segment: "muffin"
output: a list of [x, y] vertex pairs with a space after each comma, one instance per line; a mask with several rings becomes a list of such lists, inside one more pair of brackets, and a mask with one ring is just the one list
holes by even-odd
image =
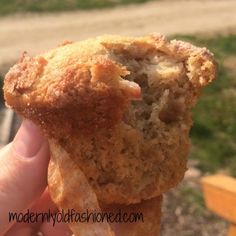
[[[54, 200], [59, 206], [70, 206], [68, 199], [75, 199], [78, 192], [84, 196], [77, 207], [93, 206], [93, 209], [100, 209], [100, 205], [107, 204], [138, 204], [142, 201], [155, 198], [178, 184], [182, 179], [186, 170], [187, 157], [189, 149], [189, 132], [192, 124], [191, 109], [196, 103], [202, 89], [216, 78], [216, 63], [211, 53], [205, 48], [199, 48], [185, 42], [175, 40], [169, 41], [163, 36], [158, 34], [154, 34], [144, 37], [103, 36], [75, 43], [67, 42], [41, 55], [31, 57], [24, 53], [18, 63], [10, 69], [5, 78], [4, 87], [4, 94], [7, 105], [24, 117], [32, 120], [40, 127], [48, 139], [52, 155], [49, 167], [49, 189]], [[83, 185], [87, 193], [81, 193], [77, 186]]]

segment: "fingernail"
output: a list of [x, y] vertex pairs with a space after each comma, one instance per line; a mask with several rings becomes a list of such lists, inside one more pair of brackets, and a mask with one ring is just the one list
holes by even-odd
[[42, 145], [44, 139], [38, 127], [32, 122], [28, 120], [24, 120], [18, 132], [17, 133], [13, 143], [13, 145], [15, 152], [19, 155], [27, 158], [35, 156], [38, 152]]

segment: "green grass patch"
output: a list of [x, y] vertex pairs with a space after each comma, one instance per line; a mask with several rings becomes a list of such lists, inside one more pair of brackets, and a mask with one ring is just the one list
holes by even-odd
[[[218, 79], [203, 91], [203, 95], [193, 111], [194, 126], [191, 131], [191, 136], [193, 147], [190, 156], [191, 158], [199, 160], [199, 166], [203, 171], [210, 172], [215, 172], [219, 169], [226, 169], [231, 175], [236, 176], [236, 69], [236, 35], [232, 35], [225, 36], [217, 36], [209, 38], [190, 36], [177, 36], [174, 38], [185, 40], [200, 46], [205, 46], [213, 52], [219, 64], [219, 70]], [[229, 58], [233, 62], [227, 67], [226, 62]]]
[[71, 11], [81, 9], [92, 9], [101, 8], [112, 7], [120, 5], [134, 4], [143, 3], [151, 0], [32, 0], [1, 0], [0, 5], [0, 15], [4, 15], [9, 14], [23, 12], [50, 12], [67, 11]]

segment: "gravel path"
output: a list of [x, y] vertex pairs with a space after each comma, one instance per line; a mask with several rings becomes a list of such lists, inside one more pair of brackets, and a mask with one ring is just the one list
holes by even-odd
[[105, 34], [141, 35], [156, 31], [166, 34], [206, 32], [215, 32], [229, 29], [236, 28], [236, 1], [234, 0], [179, 0], [152, 2], [142, 5], [119, 7], [112, 9], [85, 11], [80, 11], [69, 13], [34, 15], [31, 14], [23, 16], [19, 15], [0, 18], [0, 66], [4, 63], [14, 60], [24, 51], [28, 51], [31, 55], [53, 47], [64, 40], [76, 40], [98, 35]]

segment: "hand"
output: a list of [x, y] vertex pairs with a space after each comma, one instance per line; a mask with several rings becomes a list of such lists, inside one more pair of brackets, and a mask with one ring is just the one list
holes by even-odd
[[37, 235], [37, 232], [42, 232], [44, 236], [59, 235], [71, 235], [69, 228], [64, 224], [56, 224], [54, 228], [52, 224], [44, 222], [28, 223], [21, 223], [9, 222], [9, 212], [24, 213], [28, 208], [33, 212], [47, 212], [49, 208], [53, 212], [58, 210], [51, 200], [46, 188], [47, 184], [47, 169], [49, 161], [49, 151], [48, 144], [36, 126], [32, 122], [25, 120], [21, 126], [13, 142], [4, 147], [0, 151], [0, 235], [13, 236], [20, 236]]
[[[46, 212], [50, 209], [51, 212], [58, 212], [57, 208], [50, 198], [47, 188], [47, 172], [50, 154], [48, 144], [36, 126], [28, 120], [24, 120], [13, 142], [9, 144], [0, 150], [0, 235], [11, 236], [29, 236], [33, 235], [44, 236], [68, 236], [73, 234], [65, 223], [56, 223], [54, 227], [52, 221], [48, 222], [20, 223], [9, 222], [9, 212], [24, 213], [29, 209], [35, 213], [37, 212], [42, 213]], [[104, 210], [116, 212], [121, 209], [125, 212], [143, 212], [146, 217], [146, 221], [155, 225], [157, 231], [159, 226], [161, 197], [153, 199], [141, 203], [128, 206], [115, 205], [111, 206], [103, 206]], [[142, 223], [138, 224], [111, 224], [116, 236], [120, 235], [124, 236], [132, 234], [130, 232], [140, 230], [147, 225]], [[39, 232], [43, 234], [36, 234]], [[155, 235], [151, 233], [149, 235]]]

